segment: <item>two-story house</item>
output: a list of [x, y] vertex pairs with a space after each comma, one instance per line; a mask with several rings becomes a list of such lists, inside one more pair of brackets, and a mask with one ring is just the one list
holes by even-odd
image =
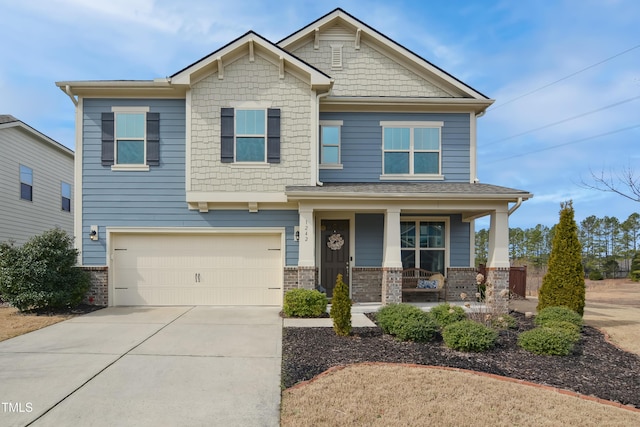
[[113, 305], [179, 305], [183, 304], [240, 305], [281, 305], [284, 291], [296, 287], [325, 289], [330, 297], [337, 274], [342, 273], [356, 302], [400, 302], [400, 279], [403, 268], [419, 267], [448, 276], [450, 284], [474, 282], [474, 219], [491, 215], [491, 237], [488, 276], [498, 289], [508, 284], [508, 215], [532, 195], [525, 191], [478, 183], [476, 172], [476, 121], [494, 101], [339, 8], [275, 44], [251, 31], [169, 77], [150, 81], [68, 81], [56, 83], [76, 104], [77, 199], [76, 234], [82, 265], [94, 271], [97, 301]]
[[0, 115], [0, 242], [11, 241], [20, 246], [32, 237], [57, 227], [72, 235], [74, 221], [72, 196], [74, 177], [74, 152], [11, 115]]

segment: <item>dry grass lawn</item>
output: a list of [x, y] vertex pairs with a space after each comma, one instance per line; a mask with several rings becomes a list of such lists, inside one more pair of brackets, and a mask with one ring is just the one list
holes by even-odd
[[23, 314], [13, 307], [2, 306], [0, 309], [0, 341], [6, 340], [10, 338], [24, 334], [59, 322], [70, 318], [72, 315], [45, 315]]
[[327, 374], [302, 387], [284, 390], [282, 402], [282, 426], [422, 426], [426, 425], [493, 426], [550, 426], [569, 425], [592, 426], [621, 426], [640, 425], [640, 413], [618, 408], [531, 386], [502, 381], [465, 372], [456, 372], [425, 368], [394, 365], [355, 365]]
[[[584, 426], [619, 426], [640, 425], [640, 413], [578, 398], [531, 386], [502, 381], [469, 373], [390, 365], [355, 365], [323, 376], [301, 387], [285, 390], [282, 397], [282, 426], [364, 426], [418, 426], [434, 424], [447, 425], [537, 426], [577, 425]], [[614, 343], [625, 350], [640, 354], [640, 284], [618, 279], [595, 282], [587, 281], [585, 322], [606, 332]]]

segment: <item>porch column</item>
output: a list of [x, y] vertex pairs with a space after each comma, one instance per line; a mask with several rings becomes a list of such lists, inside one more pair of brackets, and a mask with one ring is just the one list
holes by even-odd
[[315, 225], [312, 208], [299, 207], [299, 250], [298, 273], [298, 287], [306, 289], [315, 289], [316, 281], [315, 250]]
[[509, 286], [509, 274], [510, 266], [508, 246], [509, 246], [509, 233], [508, 214], [507, 205], [503, 209], [494, 211], [491, 215], [490, 219], [489, 242], [489, 250], [487, 267], [486, 272], [486, 302], [498, 312], [508, 313]]
[[402, 271], [401, 248], [400, 223], [400, 208], [391, 208], [386, 210], [385, 217], [384, 251], [383, 256], [382, 299], [383, 304], [402, 302], [402, 295], [401, 291], [402, 285]]

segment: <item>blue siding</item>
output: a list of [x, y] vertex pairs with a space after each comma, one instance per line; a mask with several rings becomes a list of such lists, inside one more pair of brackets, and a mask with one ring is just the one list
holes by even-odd
[[442, 129], [442, 165], [445, 181], [454, 182], [470, 182], [470, 114], [455, 113], [320, 113], [320, 120], [342, 120], [341, 148], [342, 170], [320, 170], [320, 180], [326, 182], [379, 182], [382, 171], [382, 130], [379, 121], [443, 121], [444, 125]]
[[450, 267], [470, 267], [470, 224], [467, 222], [462, 222], [461, 215], [450, 215], [450, 244], [451, 248], [450, 253]]
[[384, 228], [384, 214], [355, 214], [355, 254], [357, 267], [381, 267], [383, 258]]
[[[205, 213], [188, 210], [186, 202], [185, 181], [185, 100], [133, 100], [85, 99], [84, 103], [83, 138], [83, 265], [106, 265], [105, 252], [106, 248], [105, 227], [286, 227], [286, 265], [298, 265], [298, 242], [293, 241], [293, 227], [299, 223], [297, 210], [260, 211], [254, 214], [247, 211], [212, 211]], [[160, 166], [150, 168], [149, 172], [117, 172], [101, 165], [101, 113], [111, 111], [111, 106], [149, 106], [151, 112], [160, 112]], [[92, 241], [88, 238], [91, 225], [98, 225], [100, 229], [100, 240]]]

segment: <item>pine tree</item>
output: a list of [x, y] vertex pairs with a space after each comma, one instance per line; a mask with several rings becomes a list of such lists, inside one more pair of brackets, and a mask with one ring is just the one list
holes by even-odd
[[543, 279], [539, 294], [538, 311], [550, 306], [565, 306], [577, 312], [582, 316], [584, 312], [585, 298], [585, 287], [581, 247], [578, 237], [578, 229], [574, 219], [574, 210], [571, 201], [561, 204], [560, 219], [552, 243], [552, 248], [548, 266], [548, 271]]
[[640, 251], [636, 252], [634, 257], [633, 258], [631, 266], [630, 276], [632, 280], [637, 282], [640, 281]]
[[338, 273], [336, 283], [333, 292], [333, 296], [331, 302], [330, 316], [333, 320], [333, 328], [337, 335], [346, 336], [350, 335], [352, 327], [351, 322], [351, 307], [352, 303], [349, 297], [349, 287], [343, 282], [342, 275]]

